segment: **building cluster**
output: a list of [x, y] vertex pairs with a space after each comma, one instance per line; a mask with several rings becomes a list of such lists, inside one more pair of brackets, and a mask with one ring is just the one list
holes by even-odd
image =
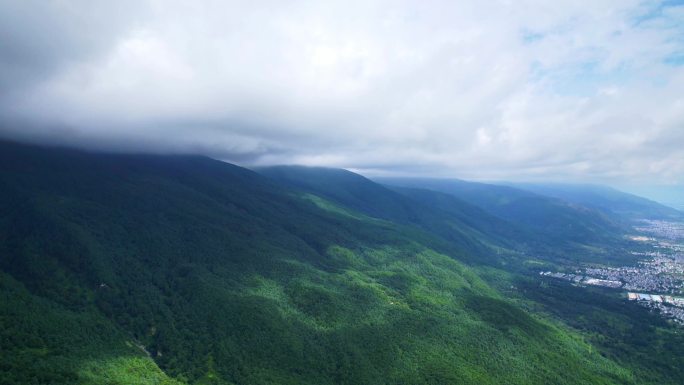
[[588, 268], [584, 269], [584, 274], [588, 276], [610, 281], [618, 281], [622, 283], [622, 287], [626, 290], [637, 291], [646, 291], [676, 294], [683, 293], [684, 287], [684, 255], [677, 253], [670, 254], [656, 253], [649, 253], [651, 257], [649, 260], [641, 261], [635, 266], [592, 268]]
[[[543, 271], [539, 275], [570, 281], [576, 284], [600, 286], [627, 290], [628, 300], [633, 300], [658, 312], [662, 315], [684, 325], [684, 298], [673, 295], [684, 295], [684, 223], [648, 220], [643, 222], [643, 226], [636, 229], [656, 238], [638, 236], [639, 240], [653, 241], [654, 251], [631, 253], [645, 258], [633, 266], [613, 267], [595, 267], [578, 269], [573, 273], [566, 273]], [[645, 294], [645, 292], [657, 293], [659, 294]]]
[[661, 255], [649, 260], [640, 262], [635, 266], [593, 268], [579, 269], [574, 273], [563, 273], [547, 271], [541, 271], [540, 275], [566, 280], [581, 284], [618, 288], [633, 291], [642, 291], [672, 294], [684, 294], [684, 260], [681, 254]]
[[675, 297], [667, 295], [638, 293], [628, 292], [628, 300], [645, 301], [651, 301], [661, 303], [667, 303], [671, 304], [675, 306], [684, 307], [684, 298], [680, 297]]
[[659, 312], [662, 315], [673, 320], [678, 323], [684, 325], [684, 298], [665, 295], [638, 293], [630, 292], [628, 294], [628, 299], [639, 302], [641, 304]]
[[660, 239], [675, 240], [684, 240], [684, 223], [659, 220], [642, 220], [642, 225], [636, 227], [636, 230], [640, 232], [649, 234]]
[[613, 288], [621, 288], [623, 285], [623, 283], [617, 280], [613, 280], [603, 279], [583, 275], [579, 274], [565, 273], [556, 273], [548, 271], [542, 271], [539, 275], [555, 278], [567, 280], [579, 284], [592, 285], [597, 286], [601, 286]]

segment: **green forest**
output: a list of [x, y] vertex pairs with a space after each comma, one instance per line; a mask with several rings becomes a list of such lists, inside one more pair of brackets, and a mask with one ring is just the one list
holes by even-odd
[[[255, 172], [202, 156], [113, 155], [0, 143], [0, 384], [490, 384], [680, 384], [684, 374], [684, 343], [681, 330], [640, 307], [630, 306], [616, 292], [575, 287], [534, 277], [524, 261], [556, 265], [564, 260], [624, 252], [619, 221], [567, 211], [568, 218], [602, 236], [585, 245], [549, 227], [565, 252], [545, 253], [553, 246], [538, 229], [487, 213], [458, 199], [390, 189], [365, 179], [348, 181], [335, 173], [320, 172], [315, 183], [293, 183], [302, 175], [279, 176], [264, 170]], [[588, 251], [580, 256], [566, 256], [578, 250]]]

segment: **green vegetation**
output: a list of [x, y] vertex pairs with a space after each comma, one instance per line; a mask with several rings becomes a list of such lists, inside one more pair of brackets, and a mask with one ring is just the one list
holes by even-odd
[[[474, 205], [499, 219], [514, 225], [513, 229], [507, 230], [507, 234], [517, 240], [516, 249], [542, 254], [545, 258], [566, 263], [586, 262], [623, 263], [634, 244], [626, 241], [623, 235], [630, 230], [625, 223], [624, 218], [604, 211], [566, 202], [558, 199], [507, 186], [462, 181], [452, 179], [404, 178], [386, 178], [379, 181], [394, 186], [404, 186], [396, 190], [409, 195], [421, 202], [434, 208], [443, 209], [447, 206], [457, 206], [454, 202], [446, 203], [446, 199], [435, 196], [436, 192], [442, 193]], [[415, 188], [422, 189], [423, 193], [417, 193]]]
[[79, 381], [84, 384], [97, 385], [126, 385], [133, 384], [176, 385], [182, 385], [181, 382], [171, 379], [162, 372], [151, 359], [147, 358], [126, 356], [113, 358], [85, 361], [78, 370]]
[[168, 378], [149, 357], [133, 344], [130, 338], [93, 308], [72, 310], [48, 300], [31, 295], [21, 284], [6, 274], [0, 272], [0, 379], [0, 383], [21, 385], [42, 384], [137, 384], [174, 385], [179, 383]]
[[582, 332], [590, 342], [599, 348], [602, 354], [623, 365], [632, 369], [641, 384], [676, 384], [684, 378], [684, 334], [680, 327], [673, 327], [664, 319], [633, 302], [628, 301], [614, 290], [602, 288], [582, 288], [573, 286], [561, 281], [549, 279], [541, 282], [530, 280], [519, 281], [519, 286], [524, 292], [526, 297], [534, 301], [536, 312], [543, 311], [551, 314]]
[[[461, 212], [437, 210], [414, 199], [409, 198], [347, 170], [312, 167], [288, 166], [277, 166], [257, 169], [259, 173], [290, 187], [308, 194], [318, 196], [336, 204], [362, 213], [369, 217], [377, 218], [404, 225], [414, 226], [438, 236], [450, 243], [468, 251], [467, 255], [461, 256], [473, 262], [477, 261], [495, 263], [495, 258], [491, 258], [492, 246], [504, 247], [519, 243], [511, 242], [512, 237], [508, 233], [503, 237], [498, 229], [510, 229], [512, 226], [488, 215], [483, 211], [464, 202], [457, 202], [453, 207], [463, 207]], [[472, 214], [483, 218], [476, 223], [472, 222]], [[475, 224], [486, 224], [479, 227]]]
[[[630, 360], [607, 358], [580, 334], [551, 318], [528, 311], [491, 277], [501, 276], [510, 281], [514, 275], [487, 266], [476, 271], [463, 262], [494, 248], [489, 240], [473, 244], [438, 234], [407, 222], [373, 218], [367, 213], [309, 192], [293, 191], [250, 171], [206, 158], [88, 154], [74, 151], [36, 148], [4, 143], [0, 149], [0, 384], [583, 384], [642, 384]], [[465, 224], [458, 224], [463, 233], [478, 234]], [[662, 383], [675, 383], [666, 371]]]
[[303, 192], [317, 195], [345, 207], [359, 211], [369, 216], [420, 228], [468, 251], [466, 259], [469, 263], [513, 266], [528, 258], [521, 254], [537, 255], [548, 261], [568, 264], [580, 262], [600, 262], [619, 265], [631, 256], [628, 251], [637, 246], [623, 237], [629, 230], [623, 217], [510, 187], [453, 180], [427, 179], [379, 179], [389, 185], [383, 186], [346, 170], [313, 167], [279, 166], [258, 169], [260, 173], [288, 186]]

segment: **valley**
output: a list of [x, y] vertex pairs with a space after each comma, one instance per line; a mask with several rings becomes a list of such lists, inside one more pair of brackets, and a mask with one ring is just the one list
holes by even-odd
[[684, 324], [684, 298], [676, 296], [684, 296], [684, 235], [684, 224], [679, 222], [671, 222], [659, 220], [642, 220], [634, 229], [642, 234], [632, 238], [645, 244], [650, 251], [634, 251], [630, 253], [641, 258], [636, 264], [616, 267], [606, 266], [578, 267], [572, 272], [539, 271], [539, 276], [560, 279], [579, 285], [587, 285], [598, 286], [620, 290], [627, 299], [635, 301], [678, 323]]

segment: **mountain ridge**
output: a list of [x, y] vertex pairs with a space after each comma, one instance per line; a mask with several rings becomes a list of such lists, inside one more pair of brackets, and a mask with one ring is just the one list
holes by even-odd
[[[376, 218], [325, 197], [289, 187], [250, 170], [203, 157], [182, 156], [102, 154], [0, 143], [0, 312], [0, 384], [52, 383], [57, 384], [386, 384], [409, 383], [517, 384], [636, 383], [632, 368], [603, 356], [577, 332], [545, 314], [537, 313], [521, 298], [509, 298], [497, 287], [515, 285], [511, 274], [490, 266], [475, 268], [473, 264], [482, 256], [481, 244], [459, 243], [407, 222]], [[406, 197], [381, 186], [372, 188], [405, 203]], [[481, 210], [466, 204], [465, 220]]]

